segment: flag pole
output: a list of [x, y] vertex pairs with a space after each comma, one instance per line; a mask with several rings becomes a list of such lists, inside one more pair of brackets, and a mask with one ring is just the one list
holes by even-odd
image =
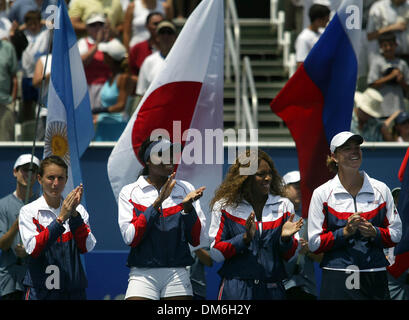
[[30, 192], [32, 185], [31, 181], [33, 172], [32, 173], [33, 166], [33, 162], [36, 145], [37, 132], [39, 121], [41, 108], [45, 105], [42, 103], [43, 93], [46, 77], [46, 73], [48, 62], [49, 55], [51, 51], [52, 41], [54, 28], [49, 29], [48, 48], [46, 57], [40, 88], [40, 93], [38, 97], [37, 104], [37, 112], [35, 121], [34, 134], [32, 146], [31, 157], [30, 168], [28, 178], [27, 186], [24, 203], [27, 204], [30, 198]]

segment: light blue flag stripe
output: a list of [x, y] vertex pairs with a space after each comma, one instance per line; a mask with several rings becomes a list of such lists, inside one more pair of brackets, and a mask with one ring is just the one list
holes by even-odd
[[[51, 78], [50, 83], [47, 125], [47, 131], [49, 126], [52, 127], [52, 123], [61, 123], [66, 125], [66, 132], [69, 149], [69, 179], [64, 194], [68, 194], [71, 190], [82, 182], [82, 178], [80, 164], [80, 157], [86, 149], [93, 137], [94, 133], [90, 103], [85, 76], [82, 63], [77, 46], [77, 39], [67, 12], [65, 1], [59, 0], [58, 5], [58, 9], [54, 31], [52, 57]], [[63, 107], [66, 112], [61, 112]]]

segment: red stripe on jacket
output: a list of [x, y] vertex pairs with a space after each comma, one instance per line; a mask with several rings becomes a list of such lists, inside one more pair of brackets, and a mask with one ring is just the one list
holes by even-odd
[[[329, 213], [330, 213], [340, 220], [347, 220], [351, 215], [355, 213], [356, 212], [339, 212], [332, 208], [328, 206], [328, 203], [323, 203], [324, 207], [327, 207]], [[364, 212], [359, 215], [367, 220], [370, 220], [374, 218], [379, 212], [380, 210], [385, 208], [386, 207], [386, 203], [385, 202], [381, 204], [376, 208], [370, 211]]]
[[[222, 213], [221, 218], [219, 229], [215, 238], [215, 243], [214, 247], [222, 253], [225, 259], [229, 259], [230, 258], [236, 254], [236, 250], [234, 246], [231, 243], [227, 242], [221, 241], [221, 238], [225, 224], [225, 218], [224, 214], [226, 214], [226, 216], [233, 217], [233, 216], [229, 214], [225, 211], [223, 209]], [[244, 219], [237, 218], [237, 219], [242, 220]]]
[[292, 235], [293, 243], [293, 244], [291, 248], [285, 253], [284, 253], [283, 257], [287, 262], [290, 259], [294, 256], [298, 246], [298, 240], [293, 236]]
[[74, 238], [76, 242], [78, 248], [81, 253], [86, 253], [87, 251], [86, 244], [86, 240], [90, 232], [90, 229], [87, 224], [84, 223], [76, 229], [74, 233]]
[[291, 215], [291, 213], [289, 212], [285, 212], [283, 215], [283, 216], [276, 220], [267, 222], [262, 222], [262, 226], [263, 230], [267, 230], [274, 229], [279, 227], [283, 224], [283, 220], [287, 218], [287, 217]]
[[140, 211], [142, 213], [146, 211], [147, 207], [135, 203], [130, 200], [128, 201], [134, 206], [133, 215], [131, 222], [135, 229], [135, 232], [134, 237], [130, 245], [132, 247], [134, 247], [138, 245], [142, 239], [146, 229], [147, 222], [146, 217], [142, 214], [136, 215], [136, 210]]
[[35, 247], [32, 253], [30, 254], [35, 258], [37, 258], [41, 253], [45, 247], [48, 241], [49, 237], [49, 230], [48, 228], [44, 228], [39, 222], [39, 221], [34, 218], [33, 217], [33, 222], [36, 226], [39, 233], [39, 234], [35, 236], [36, 242]]
[[192, 245], [194, 247], [199, 245], [200, 243], [201, 224], [201, 223], [199, 218], [197, 218], [194, 225], [193, 226], [191, 231]]
[[324, 206], [323, 213], [325, 217], [322, 226], [322, 232], [323, 232], [320, 236], [320, 245], [318, 249], [314, 251], [314, 254], [318, 254], [326, 251], [331, 249], [333, 247], [334, 243], [334, 236], [332, 232], [331, 231], [327, 232], [328, 228], [328, 218], [325, 211], [325, 207], [329, 208], [328, 207], [327, 203], [324, 203]]

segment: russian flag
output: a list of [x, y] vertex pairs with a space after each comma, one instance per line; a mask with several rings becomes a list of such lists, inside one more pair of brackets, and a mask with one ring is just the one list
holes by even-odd
[[[184, 146], [181, 163], [177, 167], [176, 178], [188, 181], [196, 188], [206, 185], [206, 190], [200, 201], [204, 212], [211, 213], [207, 204], [210, 200], [216, 187], [220, 184], [222, 178], [223, 148], [223, 139], [211, 141], [211, 133], [217, 131], [223, 135], [223, 95], [224, 75], [223, 71], [224, 51], [224, 33], [223, 0], [204, 0], [196, 8], [188, 18], [175, 43], [166, 58], [163, 67], [154, 79], [143, 97], [108, 159], [108, 174], [113, 192], [116, 200], [122, 187], [135, 181], [142, 167], [137, 155], [142, 142], [150, 136], [154, 130], [160, 129], [168, 133], [170, 141], [180, 143]], [[222, 157], [221, 162], [218, 155]]]
[[80, 163], [80, 158], [88, 146], [94, 135], [94, 129], [86, 80], [82, 62], [77, 45], [77, 39], [68, 14], [66, 5], [64, 0], [59, 0], [54, 26], [53, 43], [51, 65], [51, 73], [48, 91], [48, 109], [44, 149], [44, 157], [51, 155], [57, 155], [64, 159], [68, 166], [68, 180], [63, 194], [66, 195], [82, 182]]
[[408, 160], [409, 156], [409, 148], [408, 148], [405, 155], [400, 168], [398, 176], [402, 183], [397, 208], [402, 224], [402, 236], [400, 241], [394, 249], [395, 260], [393, 264], [387, 268], [390, 274], [396, 278], [397, 278], [404, 272], [409, 268], [409, 169], [407, 165]]
[[308, 215], [309, 203], [314, 189], [332, 177], [326, 166], [326, 157], [330, 154], [329, 143], [334, 135], [342, 131], [350, 131], [356, 84], [362, 20], [362, 0], [344, 0], [334, 16], [304, 62], [297, 70], [277, 96], [273, 99], [270, 106], [273, 112], [283, 119], [289, 129], [296, 144], [301, 178], [302, 208], [302, 214], [305, 219]]

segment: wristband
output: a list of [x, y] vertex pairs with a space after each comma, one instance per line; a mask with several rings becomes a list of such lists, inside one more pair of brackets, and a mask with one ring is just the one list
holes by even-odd
[[57, 217], [56, 220], [61, 226], [62, 224], [63, 226], [64, 222], [61, 218]]

